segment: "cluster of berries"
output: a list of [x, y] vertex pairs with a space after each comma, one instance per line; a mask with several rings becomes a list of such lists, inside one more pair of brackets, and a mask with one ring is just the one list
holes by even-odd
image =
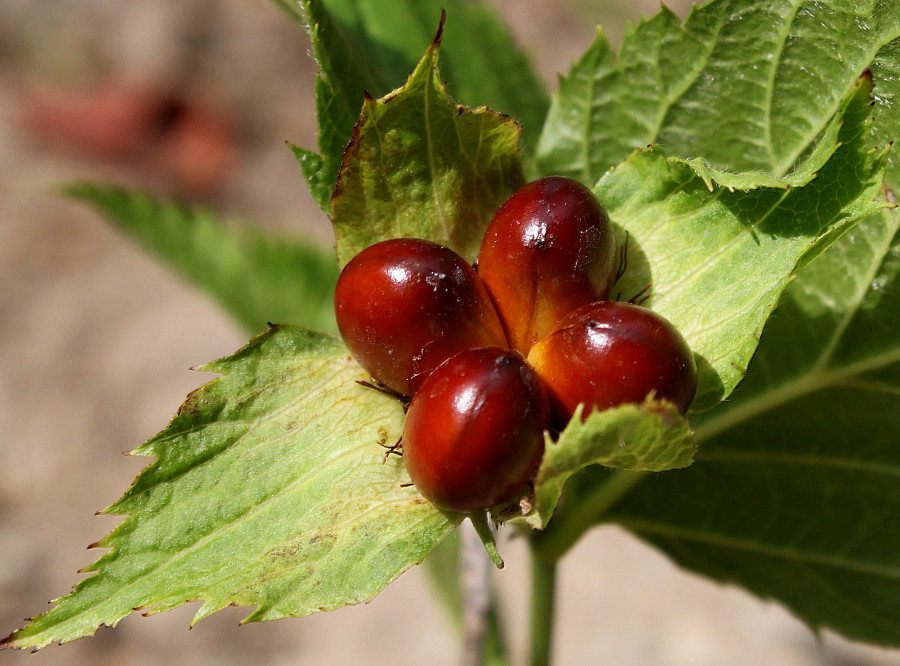
[[495, 215], [482, 241], [476, 269], [447, 247], [425, 240], [402, 238], [381, 242], [362, 251], [343, 268], [334, 300], [339, 331], [354, 357], [377, 381], [409, 402], [402, 440], [403, 457], [411, 479], [422, 494], [439, 508], [466, 513], [495, 507], [526, 495], [544, 453], [544, 430], [563, 430], [579, 404], [585, 404], [583, 414], [627, 403], [641, 403], [650, 395], [670, 401], [684, 414], [696, 391], [696, 367], [689, 346], [671, 323], [647, 309], [631, 303], [608, 300], [619, 270], [613, 233], [607, 214], [589, 189], [569, 178], [549, 177], [529, 183], [509, 198]]

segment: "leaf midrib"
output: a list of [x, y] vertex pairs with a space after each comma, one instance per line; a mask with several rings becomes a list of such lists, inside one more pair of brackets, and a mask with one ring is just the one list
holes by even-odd
[[[151, 441], [155, 448], [164, 443], [173, 441], [195, 433], [208, 427], [218, 427], [224, 425], [234, 426], [245, 425], [245, 429], [227, 445], [209, 456], [188, 465], [174, 474], [158, 479], [152, 484], [136, 492], [130, 492], [110, 508], [113, 508], [125, 501], [132, 502], [136, 498], [164, 484], [168, 484], [193, 471], [205, 466], [218, 457], [234, 450], [236, 446], [241, 446], [241, 442], [265, 424], [302, 404], [315, 395], [320, 385], [326, 385], [329, 380], [346, 372], [347, 368], [343, 367], [334, 369], [333, 374], [323, 376], [322, 380], [300, 392], [295, 398], [284, 403], [278, 408], [252, 420], [244, 419], [231, 420], [219, 419], [189, 424], [190, 428], [174, 431], [158, 437]], [[282, 383], [281, 388], [303, 383], [309, 379], [301, 375], [297, 379]], [[265, 386], [250, 395], [253, 399], [270, 390], [274, 387]], [[152, 471], [159, 471], [159, 461], [146, 469], [142, 476]], [[141, 451], [132, 455], [152, 457], [154, 452], [145, 452]], [[324, 368], [335, 360], [329, 359], [319, 365]], [[262, 442], [253, 446], [249, 451], [266, 444]], [[292, 437], [295, 433], [284, 433], [283, 438]], [[210, 384], [222, 382], [224, 378], [218, 378]], [[317, 374], [314, 370], [309, 375]]]
[[[278, 488], [275, 492], [248, 508], [248, 510], [227, 523], [218, 525], [215, 529], [202, 535], [194, 542], [179, 550], [118, 588], [115, 592], [98, 603], [92, 603], [51, 626], [57, 626], [69, 623], [88, 612], [108, 605], [111, 600], [120, 596], [125, 590], [132, 589], [141, 581], [151, 575], [171, 566], [188, 554], [204, 546], [241, 523], [249, 516], [258, 514], [260, 509], [272, 506], [274, 501], [291, 492], [299, 483], [315, 476], [305, 473]], [[332, 463], [348, 456], [357, 456], [359, 452], [354, 449], [343, 451], [328, 460]], [[307, 399], [312, 393], [306, 392], [288, 405], [283, 406], [277, 411], [281, 413], [295, 402]], [[270, 420], [275, 415], [269, 414], [252, 425], [259, 426], [262, 422]], [[113, 549], [105, 558], [119, 550], [115, 544], [103, 545]], [[159, 484], [155, 484], [141, 491], [141, 493], [147, 492]], [[243, 432], [239, 438], [244, 439], [249, 432]], [[129, 517], [134, 518], [138, 512], [131, 512]], [[214, 456], [201, 464], [205, 464], [218, 456]], [[233, 450], [233, 445], [223, 451]], [[103, 575], [99, 569], [95, 575]], [[343, 370], [334, 372], [339, 375]]]
[[740, 404], [717, 417], [710, 418], [699, 425], [696, 431], [696, 441], [698, 445], [758, 415], [813, 393], [842, 384], [848, 379], [862, 373], [872, 371], [900, 361], [900, 346], [881, 354], [835, 369], [808, 373], [777, 388], [766, 391], [756, 398]]
[[676, 528], [658, 523], [654, 521], [635, 519], [620, 519], [616, 523], [636, 534], [652, 539], [653, 535], [665, 538], [677, 539], [698, 544], [785, 559], [795, 564], [801, 573], [810, 578], [817, 584], [828, 589], [834, 594], [856, 605], [869, 617], [873, 624], [889, 629], [893, 634], [897, 629], [895, 623], [870, 609], [861, 605], [858, 600], [849, 598], [828, 579], [814, 572], [814, 565], [840, 568], [864, 575], [900, 579], [900, 569], [863, 563], [857, 560], [852, 560], [784, 547], [778, 547], [749, 540], [723, 536], [684, 528]]
[[801, 564], [811, 564], [841, 568], [861, 574], [886, 577], [900, 581], [900, 566], [893, 567], [885, 565], [874, 564], [809, 550], [802, 551], [795, 548], [784, 546], [697, 529], [692, 529], [643, 518], [617, 517], [616, 523], [637, 534], [653, 535], [735, 550], [781, 558]]
[[769, 169], [778, 175], [784, 174], [776, 171], [776, 162], [774, 146], [772, 135], [772, 112], [775, 82], [782, 59], [786, 42], [803, 0], [795, 0], [790, 17], [786, 17], [776, 43], [776, 49], [771, 60], [772, 64], [768, 79], [768, 84], [765, 91], [764, 107], [765, 111], [763, 125], [764, 135], [763, 139], [769, 161]]
[[437, 170], [434, 153], [435, 143], [432, 132], [430, 113], [432, 86], [436, 84], [436, 73], [432, 65], [423, 86], [423, 95], [424, 99], [423, 108], [424, 124], [426, 139], [426, 151], [429, 170], [432, 177], [430, 178], [432, 193], [432, 199], [439, 217], [439, 221], [445, 238], [450, 238], [450, 225], [439, 190], [439, 179], [435, 177]]
[[[280, 488], [276, 492], [250, 507], [245, 513], [205, 534], [189, 545], [179, 550], [134, 578], [120, 585], [113, 593], [96, 603], [91, 603], [78, 611], [51, 625], [51, 627], [70, 623], [76, 618], [109, 605], [112, 600], [121, 597], [125, 591], [135, 589], [145, 579], [176, 564], [186, 556], [210, 543], [241, 524], [250, 516], [257, 516], [263, 510], [274, 506], [274, 502], [292, 491], [301, 482], [314, 478], [315, 474], [305, 473]], [[343, 458], [358, 455], [358, 451], [349, 449], [330, 459], [331, 463]], [[116, 617], [125, 617], [114, 610]], [[98, 570], [95, 576], [103, 575], [102, 571]], [[116, 545], [110, 545], [113, 551], [117, 550]], [[387, 500], [380, 503], [385, 504], [395, 500]], [[45, 633], [48, 629], [43, 629], [40, 633]]]
[[[665, 120], [672, 108], [697, 80], [708, 63], [709, 58], [715, 50], [724, 21], [720, 21], [710, 41], [709, 49], [699, 60], [703, 61], [703, 65], [695, 70], [685, 79], [684, 83], [676, 93], [667, 97], [660, 107], [656, 128], [648, 136], [647, 143], [658, 143], [660, 132], [665, 128]], [[823, 114], [821, 122], [813, 127], [802, 140], [798, 141], [795, 150], [790, 153], [781, 164], [771, 163], [772, 174], [778, 177], [783, 177], [809, 145], [823, 130], [839, 107], [842, 98], [838, 94], [828, 114]], [[886, 35], [881, 39], [874, 39], [871, 48], [863, 59], [866, 62], [872, 62], [879, 51], [896, 39], [900, 38], [900, 31]], [[766, 92], [768, 102], [766, 106], [765, 144], [771, 157], [771, 109], [774, 85], [770, 85]], [[785, 39], [802, 2], [794, 7], [791, 20], [786, 22], [788, 30], [781, 33], [785, 36], [779, 43], [778, 59], [773, 59], [773, 66], [770, 84], [774, 84]], [[659, 68], [656, 68], [655, 74], [659, 74]], [[592, 81], [597, 77], [591, 77]]]
[[[812, 128], [802, 140], [797, 143], [797, 147], [793, 152], [786, 156], [785, 160], [772, 172], [776, 175], [783, 176], [809, 145], [825, 128], [828, 122], [840, 106], [841, 97], [837, 95], [829, 113], [823, 115], [823, 121]], [[887, 36], [882, 40], [873, 40], [873, 47], [862, 60], [867, 63], [872, 63], [878, 52], [890, 43], [900, 37], [900, 30]]]
[[[710, 58], [718, 45], [721, 32], [726, 22], [726, 14], [722, 13], [705, 51], [697, 60], [699, 64], [684, 80], [681, 86], [670, 95], [667, 95], [657, 112], [655, 126], [649, 136], [648, 143], [658, 142], [660, 133], [665, 126], [665, 121], [670, 111], [695, 83], [710, 61]], [[684, 35], [697, 42], [687, 31], [684, 22], [680, 22]], [[657, 66], [654, 73], [655, 80], [660, 81], [661, 68]]]
[[858, 374], [880, 368], [900, 360], [900, 346], [866, 359], [837, 368], [828, 368], [838, 344], [843, 337], [850, 323], [859, 311], [872, 280], [890, 251], [900, 227], [900, 213], [891, 214], [885, 211], [880, 214], [889, 220], [882, 242], [873, 251], [872, 260], [864, 278], [859, 281], [857, 291], [815, 363], [807, 373], [774, 389], [767, 390], [759, 396], [700, 424], [696, 432], [696, 440], [698, 444], [759, 414], [814, 392], [847, 382]]
[[775, 452], [770, 450], [754, 451], [737, 450], [720, 447], [702, 455], [702, 462], [749, 463], [766, 465], [771, 464], [819, 467], [843, 470], [849, 470], [900, 477], [900, 465], [894, 466], [884, 463], [855, 460], [834, 456]]
[[872, 261], [866, 274], [859, 282], [850, 307], [846, 308], [844, 315], [838, 323], [823, 352], [812, 369], [817, 372], [824, 370], [832, 359], [836, 349], [847, 328], [860, 309], [862, 302], [891, 247], [900, 225], [900, 213], [892, 214], [885, 212], [881, 214], [889, 220], [893, 219], [893, 223], [889, 223], [883, 241], [875, 250], [874, 254], [878, 261]]

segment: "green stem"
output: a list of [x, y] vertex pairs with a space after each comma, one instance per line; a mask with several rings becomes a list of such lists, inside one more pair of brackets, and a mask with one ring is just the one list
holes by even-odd
[[533, 548], [537, 555], [548, 561], [557, 561], [573, 546], [584, 532], [599, 522], [603, 515], [625, 494], [635, 485], [645, 477], [643, 473], [614, 470], [606, 482], [584, 498], [579, 498], [578, 506], [558, 512], [544, 531], [535, 534], [533, 540]]
[[487, 522], [486, 514], [482, 513], [469, 516], [474, 530], [462, 525], [459, 555], [462, 629], [463, 647], [463, 664], [475, 666], [509, 666], [501, 621], [495, 592], [492, 585], [491, 562], [501, 568], [503, 564], [496, 550], [493, 534]]
[[544, 559], [536, 549], [532, 539], [531, 562], [531, 601], [530, 666], [549, 666], [552, 649], [552, 641], [556, 579], [556, 560]]
[[484, 512], [475, 512], [469, 515], [469, 519], [480, 539], [489, 558], [498, 569], [503, 569], [505, 565], [497, 550], [493, 533], [487, 521], [487, 514]]
[[[434, 586], [434, 590], [443, 605], [455, 635], [462, 643], [464, 639], [464, 597], [463, 579], [466, 573], [462, 564], [465, 538], [462, 536], [469, 526], [463, 526], [442, 542], [425, 560], [424, 565]], [[486, 624], [484, 637], [483, 658], [478, 662], [486, 666], [510, 666], [504, 634], [503, 620], [497, 606], [496, 594], [492, 587], [488, 591], [488, 603]], [[487, 559], [481, 540], [473, 533], [475, 540], [473, 551]]]
[[502, 622], [496, 600], [496, 595], [492, 589], [490, 599], [490, 606], [488, 610], [488, 614], [486, 632], [484, 640], [484, 646], [483, 659], [485, 666], [509, 666], [510, 662], [507, 656], [506, 646], [504, 642]]

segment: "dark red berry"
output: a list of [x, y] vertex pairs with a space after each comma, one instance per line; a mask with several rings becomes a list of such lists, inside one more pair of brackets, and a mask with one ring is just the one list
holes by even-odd
[[571, 178], [547, 177], [527, 184], [508, 199], [494, 216], [483, 239], [478, 261], [478, 270], [492, 297], [513, 348], [526, 355], [535, 342], [550, 333], [567, 313], [582, 305], [607, 298], [613, 286], [617, 267], [614, 236], [607, 214], [590, 190]]
[[606, 301], [588, 304], [571, 312], [550, 335], [538, 342], [532, 349], [528, 359], [546, 386], [550, 395], [554, 426], [561, 428], [566, 424], [579, 404], [585, 403], [584, 417], [593, 409], [602, 410], [626, 403], [642, 403], [649, 395], [672, 402], [681, 413], [687, 412], [695, 394], [697, 378], [693, 354], [682, 336], [668, 320], [645, 308], [627, 303]]
[[547, 426], [548, 412], [547, 395], [537, 376], [519, 353], [501, 348], [484, 348], [465, 351], [453, 357], [431, 373], [413, 397], [407, 414], [402, 443], [405, 463], [412, 480], [422, 495], [439, 508], [457, 512], [470, 512], [493, 507], [518, 497], [532, 480], [542, 457], [544, 445], [543, 432]]
[[345, 266], [338, 280], [335, 295], [336, 318], [341, 335], [355, 358], [375, 379], [401, 394], [412, 395], [430, 371], [458, 352], [475, 347], [506, 346], [506, 339], [501, 324], [484, 286], [472, 267], [452, 250], [430, 241], [415, 239], [393, 239], [376, 244], [362, 251]]

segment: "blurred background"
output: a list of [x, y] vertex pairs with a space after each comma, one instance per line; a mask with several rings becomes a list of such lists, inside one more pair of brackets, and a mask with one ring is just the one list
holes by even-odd
[[[92, 209], [58, 196], [58, 186], [76, 180], [111, 181], [209, 205], [224, 213], [330, 245], [329, 222], [310, 199], [286, 141], [315, 148], [314, 67], [305, 33], [266, 0], [79, 0], [0, 0], [0, 454], [0, 636], [22, 626], [24, 617], [47, 611], [46, 601], [67, 592], [79, 577], [75, 572], [96, 558], [84, 548], [110, 530], [118, 520], [93, 513], [115, 501], [147, 461], [120, 455], [162, 430], [188, 392], [209, 379], [187, 368], [232, 352], [247, 339], [213, 304], [113, 230]], [[618, 529], [603, 528], [583, 539], [561, 567], [556, 664], [664, 665], [900, 665], [900, 653], [850, 644], [827, 633], [819, 640], [777, 606], [687, 574]], [[412, 570], [370, 604], [307, 618], [237, 627], [246, 610], [228, 609], [187, 630], [195, 608], [184, 608], [150, 618], [129, 617], [115, 630], [35, 654], [3, 652], [0, 661], [12, 664], [168, 664], [456, 664], [457, 647], [422, 571]], [[598, 22], [616, 44], [627, 22], [659, 8], [652, 0], [614, 3], [610, 0], [493, 0], [549, 86], [592, 41]], [[521, 663], [527, 563], [520, 543], [501, 543], [508, 568], [497, 578]], [[684, 17], [689, 3], [677, 0], [669, 7]]]

